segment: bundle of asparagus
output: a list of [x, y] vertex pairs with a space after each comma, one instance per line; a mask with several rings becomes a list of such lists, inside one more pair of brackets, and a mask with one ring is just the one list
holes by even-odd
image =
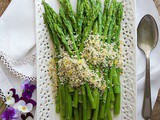
[[53, 57], [54, 64], [50, 64], [51, 68], [55, 68], [56, 64], [56, 69], [51, 75], [51, 79], [53, 79], [56, 86], [56, 112], [60, 114], [60, 118], [63, 120], [65, 119], [70, 120], [107, 120], [105, 119], [112, 120], [111, 110], [113, 110], [115, 115], [120, 114], [120, 96], [121, 92], [120, 85], [121, 61], [120, 52], [121, 54], [120, 45], [121, 43], [119, 39], [121, 27], [121, 23], [123, 15], [123, 8], [122, 3], [115, 0], [105, 0], [104, 5], [104, 10], [102, 10], [102, 5], [101, 0], [77, 0], [77, 9], [75, 13], [69, 0], [59, 0], [61, 5], [59, 11], [58, 15], [47, 3], [43, 1], [45, 11], [43, 15], [46, 26], [47, 25], [51, 38], [53, 42], [56, 53]]

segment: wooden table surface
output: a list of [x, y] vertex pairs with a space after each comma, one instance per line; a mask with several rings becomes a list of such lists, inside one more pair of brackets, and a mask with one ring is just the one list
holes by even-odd
[[0, 0], [0, 16], [1, 16], [9, 4], [11, 0]]
[[154, 0], [156, 6], [159, 12], [159, 16], [160, 14], [160, 0]]

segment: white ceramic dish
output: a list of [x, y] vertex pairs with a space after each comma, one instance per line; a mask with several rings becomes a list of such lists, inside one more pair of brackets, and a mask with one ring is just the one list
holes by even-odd
[[[136, 120], [136, 74], [135, 67], [136, 63], [135, 56], [136, 49], [135, 48], [136, 44], [135, 23], [135, 0], [122, 0], [124, 7], [124, 18], [122, 24], [121, 38], [124, 42], [123, 49], [123, 58], [124, 62], [123, 69], [124, 73], [121, 78], [121, 87], [122, 91], [121, 106], [121, 114], [118, 116], [114, 116], [114, 120]], [[54, 100], [53, 95], [52, 83], [48, 74], [48, 64], [51, 58], [51, 54], [54, 52], [53, 49], [53, 45], [50, 39], [50, 37], [46, 27], [43, 20], [43, 13], [44, 11], [43, 6], [41, 3], [42, 0], [35, 0], [36, 25], [36, 29], [37, 49], [37, 101], [37, 111], [38, 117], [37, 115], [37, 120], [59, 120], [60, 115], [55, 113], [55, 104]], [[54, 10], [58, 12], [59, 4], [57, 0], [46, 0], [54, 9]], [[71, 0], [74, 10], [76, 7], [76, 0]]]

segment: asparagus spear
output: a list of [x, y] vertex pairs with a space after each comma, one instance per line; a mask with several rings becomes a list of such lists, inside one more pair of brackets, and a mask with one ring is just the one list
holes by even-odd
[[[105, 23], [104, 28], [103, 35], [106, 36], [108, 32], [110, 24], [112, 20], [112, 15], [114, 7], [114, 6], [113, 2], [112, 2], [109, 8], [107, 20]], [[106, 38], [104, 38], [103, 40], [105, 43], [106, 39]]]
[[[105, 112], [106, 104], [106, 100], [108, 100], [107, 96], [108, 94], [108, 88], [107, 88], [106, 88], [103, 94], [100, 106], [100, 111], [99, 118], [101, 119], [105, 118]], [[104, 71], [104, 78], [106, 82], [107, 87], [108, 87], [108, 79], [109, 81], [108, 76], [108, 68], [105, 68]]]
[[74, 108], [74, 120], [79, 120], [79, 117], [78, 108]]
[[91, 119], [92, 111], [91, 105], [89, 101], [87, 101], [87, 120], [90, 120]]
[[121, 94], [120, 93], [116, 93], [115, 96], [114, 109], [114, 114], [116, 114], [116, 115], [120, 113], [120, 106]]
[[108, 120], [113, 120], [110, 109], [108, 112], [107, 119]]
[[90, 85], [89, 87], [88, 83], [85, 84], [87, 90], [87, 94], [89, 99], [89, 101], [93, 110], [94, 108], [95, 110], [96, 106], [95, 101], [92, 95]]
[[100, 9], [98, 17], [98, 32], [100, 36], [102, 33], [102, 7], [101, 0], [97, 0], [98, 5], [99, 3]]
[[112, 85], [113, 79], [113, 75], [114, 67], [112, 67], [110, 68], [109, 77], [109, 84], [110, 90], [111, 100], [112, 102], [116, 99], [115, 98], [113, 90], [113, 83]]
[[68, 84], [66, 82], [65, 87], [65, 92], [67, 93], [65, 93], [67, 97], [66, 98], [66, 119], [68, 120], [72, 120], [72, 100], [71, 95], [68, 88]]
[[100, 107], [99, 118], [102, 119], [105, 117], [105, 110], [106, 104], [107, 94], [107, 90], [108, 92], [107, 88], [106, 88], [103, 94], [102, 101], [101, 99]]
[[113, 75], [113, 81], [114, 87], [113, 85], [114, 93], [120, 93], [120, 89], [119, 76], [118, 77], [117, 72], [114, 66]]
[[67, 50], [69, 54], [69, 55], [73, 55], [73, 53], [68, 45], [66, 40], [65, 37], [65, 36], [61, 28], [56, 24], [53, 25], [56, 33], [59, 38], [61, 38], [62, 43], [63, 43]]
[[93, 27], [93, 33], [95, 36], [98, 32], [98, 21], [95, 21]]
[[105, 115], [103, 120], [107, 120], [106, 119], [108, 120], [107, 117], [110, 111], [111, 99], [111, 95], [110, 88], [108, 88], [108, 94], [107, 98], [106, 103]]
[[73, 29], [70, 22], [66, 19], [63, 8], [61, 6], [59, 13], [61, 17], [62, 18], [65, 25], [69, 32], [71, 39], [73, 43], [73, 48], [77, 55], [78, 59], [80, 58], [78, 49], [75, 42], [73, 33]]
[[[76, 13], [78, 13], [80, 9], [80, 6], [81, 6], [81, 0], [77, 0], [77, 8], [76, 8]], [[78, 16], [76, 16], [77, 18]], [[77, 14], [78, 15], [78, 14]]]
[[[58, 25], [62, 28], [63, 28], [63, 32], [66, 33], [65, 26], [63, 25], [61, 20], [59, 16], [48, 4], [49, 3], [47, 3], [43, 1], [43, 3], [45, 10], [45, 14], [47, 14], [47, 16], [50, 16], [50, 20], [54, 20], [52, 22], [56, 23]], [[53, 29], [53, 28], [52, 27], [52, 29]]]
[[79, 97], [78, 93], [78, 89], [76, 89], [74, 95], [73, 107], [77, 108], [78, 106], [78, 95]]
[[94, 23], [94, 21], [97, 17], [100, 9], [99, 5], [98, 6], [97, 4], [93, 10], [92, 12], [91, 10], [90, 17], [91, 18], [90, 21], [88, 21], [87, 25], [84, 29], [83, 35], [80, 47], [79, 51], [82, 52], [84, 47], [84, 42], [87, 38], [91, 31], [93, 23]]
[[82, 110], [83, 112], [83, 107], [82, 103], [79, 103], [78, 109], [79, 115], [79, 120], [83, 120], [83, 113]]
[[83, 17], [84, 7], [84, 3], [82, 3], [79, 7], [77, 15], [77, 34], [80, 35], [82, 31], [82, 27], [84, 16]]
[[77, 42], [76, 40], [76, 44], [78, 47], [82, 36], [82, 26], [84, 19], [83, 13], [84, 11], [84, 3], [82, 3], [79, 7], [77, 15], [77, 32], [76, 32], [78, 35]]
[[[120, 113], [120, 109], [121, 97], [121, 93], [119, 92], [120, 93], [115, 93], [115, 97], [114, 108], [114, 114], [116, 114], [116, 115]], [[117, 68], [117, 71], [116, 69], [119, 85], [120, 83], [120, 77], [121, 69]]]
[[85, 110], [87, 110], [86, 97], [86, 91], [84, 86], [82, 86], [82, 92], [83, 106], [83, 120], [87, 120], [87, 111]]
[[90, 0], [91, 6], [93, 9], [96, 3], [96, 0]]
[[99, 92], [97, 88], [95, 88], [93, 92], [94, 97], [96, 106], [96, 109], [94, 111], [92, 120], [98, 120], [99, 106], [100, 97]]
[[121, 22], [123, 18], [123, 7], [122, 3], [119, 3], [118, 6], [117, 14], [116, 23], [117, 26], [116, 31], [115, 40], [118, 47], [120, 45], [119, 41], [119, 37], [121, 28]]
[[62, 118], [65, 118], [66, 114], [65, 113], [66, 106], [65, 99], [65, 89], [64, 85], [60, 85], [59, 87], [59, 91], [61, 91], [60, 94], [60, 114]]
[[107, 33], [107, 42], [109, 43], [113, 42], [112, 40], [111, 42], [112, 36], [114, 40], [113, 32], [114, 34], [115, 31], [114, 30], [116, 27], [116, 18], [117, 8], [117, 4], [116, 0], [113, 0], [112, 3], [114, 8], [112, 14], [111, 18], [112, 16], [112, 22], [110, 24], [109, 31]]
[[88, 24], [89, 19], [90, 21], [90, 16], [91, 8], [89, 0], [84, 0], [84, 9], [85, 7], [84, 12], [84, 16], [85, 16], [83, 25], [84, 29]]
[[104, 28], [106, 22], [109, 9], [110, 0], [105, 0], [104, 5], [103, 15], [102, 22]]
[[118, 8], [117, 13], [118, 11], [117, 15], [116, 19], [117, 17], [116, 22], [119, 27], [120, 25], [121, 27], [121, 22], [123, 18], [123, 6], [121, 2], [119, 3], [118, 4]]
[[79, 103], [83, 103], [82, 96], [81, 92], [80, 94], [79, 92], [78, 97], [79, 98], [78, 101]]
[[[47, 12], [48, 9], [46, 8], [46, 15], [45, 19], [47, 20], [49, 25], [51, 26], [49, 27], [55, 31], [57, 36], [62, 40], [62, 42], [66, 48], [69, 54], [72, 55], [73, 55], [73, 54], [69, 46], [68, 45], [66, 39], [65, 41], [65, 36], [62, 29], [59, 27], [60, 26], [56, 24], [55, 19], [52, 19], [51, 14]], [[46, 5], [45, 3], [44, 6]]]
[[69, 0], [59, 0], [62, 6], [65, 10], [65, 13], [67, 17], [68, 17], [72, 24], [75, 31], [76, 31], [76, 21], [75, 14], [73, 10], [72, 6]]

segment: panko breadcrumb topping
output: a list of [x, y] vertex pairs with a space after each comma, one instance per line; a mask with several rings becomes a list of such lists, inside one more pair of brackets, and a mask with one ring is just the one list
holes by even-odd
[[[57, 63], [59, 67], [57, 72], [61, 83], [69, 82], [69, 84], [73, 87], [78, 87], [86, 83], [87, 82], [91, 85], [98, 88], [103, 91], [107, 87], [105, 81], [102, 74], [102, 76], [100, 76], [98, 75], [96, 70], [93, 70], [89, 68], [88, 63], [93, 65], [97, 65], [105, 67], [111, 66], [114, 64], [118, 67], [122, 68], [122, 61], [123, 60], [119, 59], [121, 54], [119, 49], [115, 49], [115, 43], [108, 44], [103, 42], [101, 39], [100, 35], [93, 35], [91, 34], [85, 42], [84, 50], [82, 51], [81, 56], [82, 56], [81, 59], [77, 59], [77, 56], [69, 56], [68, 52], [64, 51], [64, 49], [60, 49], [60, 55], [57, 57], [59, 58], [58, 63]], [[53, 76], [55, 80], [54, 81], [55, 86], [57, 83], [55, 85], [55, 81], [57, 82], [57, 74], [53, 71], [56, 71], [56, 68], [52, 66], [55, 65], [56, 67], [54, 59], [54, 57], [50, 65], [50, 70], [51, 76]], [[72, 42], [67, 38], [70, 43], [69, 45], [71, 46], [72, 44]]]
[[83, 53], [82, 51], [82, 55], [88, 62], [93, 64], [94, 65], [104, 65], [102, 66], [107, 67], [110, 62], [116, 59], [117, 59], [118, 55], [118, 50], [116, 49], [114, 49], [115, 44], [113, 43], [109, 44], [105, 43], [101, 40], [100, 35], [90, 35], [86, 41], [85, 42], [85, 47]]

